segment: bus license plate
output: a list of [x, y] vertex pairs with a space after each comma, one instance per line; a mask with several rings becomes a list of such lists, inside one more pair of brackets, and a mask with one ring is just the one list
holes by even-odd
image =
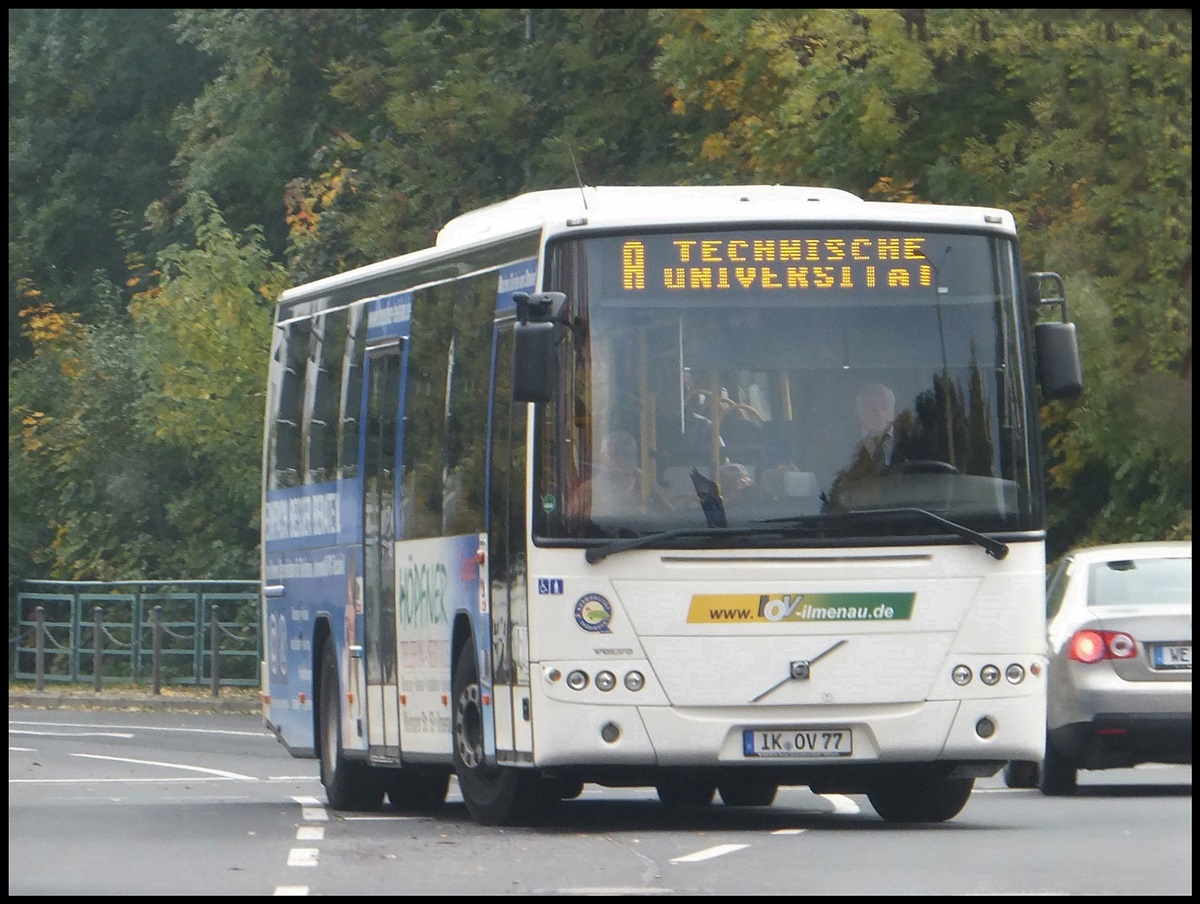
[[819, 729], [765, 729], [743, 730], [743, 752], [745, 757], [793, 757], [800, 758], [850, 756], [853, 751], [852, 729], [847, 728], [823, 728]]
[[1173, 644], [1171, 645], [1155, 645], [1154, 650], [1154, 664], [1156, 669], [1191, 669], [1191, 644]]

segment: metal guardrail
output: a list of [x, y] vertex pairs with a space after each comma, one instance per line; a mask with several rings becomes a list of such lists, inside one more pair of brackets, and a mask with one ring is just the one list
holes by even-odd
[[155, 694], [163, 684], [211, 686], [215, 697], [221, 685], [254, 687], [260, 682], [262, 586], [259, 581], [176, 580], [166, 581], [67, 582], [25, 579], [17, 596], [16, 636], [10, 645], [13, 678], [36, 681], [40, 691], [46, 683], [91, 683], [98, 692], [104, 684], [151, 682]]

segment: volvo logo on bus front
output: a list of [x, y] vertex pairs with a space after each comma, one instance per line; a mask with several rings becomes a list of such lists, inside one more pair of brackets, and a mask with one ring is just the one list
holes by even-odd
[[796, 660], [789, 662], [788, 675], [758, 695], [751, 699], [751, 703], [759, 701], [789, 681], [796, 680], [809, 680], [811, 676], [811, 668], [814, 663], [849, 642], [843, 638], [818, 655], [807, 660]]

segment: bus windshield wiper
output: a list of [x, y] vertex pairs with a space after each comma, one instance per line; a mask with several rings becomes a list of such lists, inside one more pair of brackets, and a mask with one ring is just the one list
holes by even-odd
[[644, 547], [660, 541], [664, 541], [682, 537], [726, 537], [762, 533], [759, 530], [740, 528], [689, 527], [649, 533], [634, 537], [618, 539], [600, 546], [591, 547], [585, 550], [585, 559], [590, 564], [594, 564], [615, 553]]
[[999, 561], [1008, 555], [1008, 545], [959, 523], [933, 513], [929, 509], [907, 508], [898, 509], [853, 509], [846, 511], [835, 511], [826, 515], [791, 517], [787, 519], [774, 519], [764, 522], [774, 526], [780, 523], [791, 523], [798, 526], [815, 521], [819, 518], [834, 521], [841, 519], [852, 519], [856, 520], [881, 515], [918, 515], [927, 521], [931, 521], [964, 539], [980, 546], [993, 558]]
[[735, 528], [699, 527], [681, 528], [622, 538], [585, 550], [585, 559], [590, 564], [594, 564], [615, 553], [645, 547], [655, 543], [684, 537], [707, 538], [750, 537], [783, 532], [791, 534], [803, 529], [811, 531], [826, 528], [839, 520], [856, 520], [879, 516], [915, 515], [931, 521], [959, 536], [976, 544], [997, 560], [1003, 560], [1009, 553], [1009, 545], [925, 509], [912, 508], [859, 509], [821, 515], [798, 516], [757, 521], [751, 526]]

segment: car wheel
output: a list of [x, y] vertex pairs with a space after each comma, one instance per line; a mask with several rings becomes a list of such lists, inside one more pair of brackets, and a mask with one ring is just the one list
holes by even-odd
[[1047, 739], [1045, 754], [1040, 768], [1039, 787], [1043, 794], [1049, 796], [1064, 796], [1073, 794], [1077, 786], [1077, 769], [1074, 763], [1057, 751], [1051, 742]]
[[1006, 787], [1016, 789], [1033, 789], [1038, 787], [1039, 776], [1038, 763], [1033, 761], [1011, 761], [1004, 767], [1003, 776]]

